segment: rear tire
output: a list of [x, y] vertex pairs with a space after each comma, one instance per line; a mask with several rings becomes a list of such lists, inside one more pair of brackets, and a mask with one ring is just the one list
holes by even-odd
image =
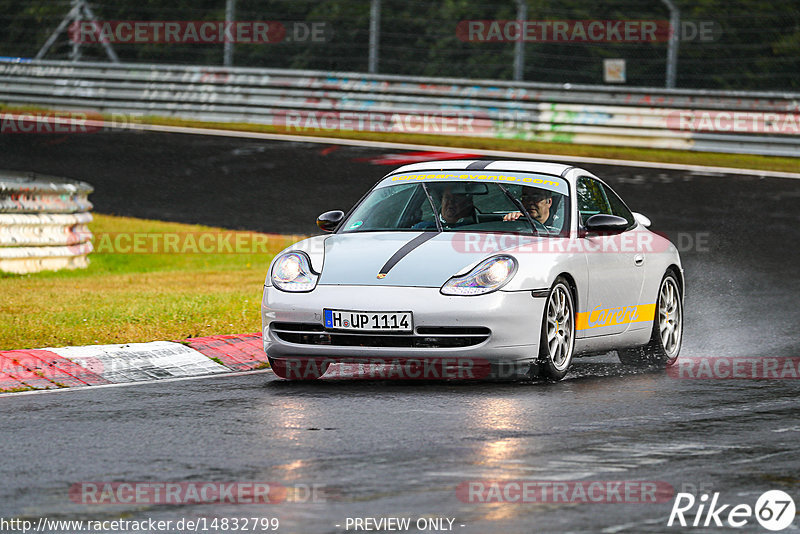
[[562, 277], [558, 277], [551, 288], [546, 301], [542, 321], [538, 361], [536, 367], [540, 377], [553, 381], [562, 380], [567, 373], [571, 364], [574, 350], [575, 322], [574, 303], [573, 296], [567, 281]]
[[621, 362], [626, 365], [641, 366], [670, 366], [676, 362], [681, 348], [683, 328], [683, 308], [682, 296], [678, 282], [673, 272], [669, 271], [664, 275], [661, 283], [656, 304], [656, 309], [650, 341], [646, 346], [629, 349], [618, 349], [618, 355]]

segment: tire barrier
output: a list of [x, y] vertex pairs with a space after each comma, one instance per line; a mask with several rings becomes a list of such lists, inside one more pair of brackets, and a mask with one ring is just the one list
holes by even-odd
[[0, 271], [17, 274], [25, 274], [48, 270], [84, 268], [88, 266], [88, 255], [92, 252], [91, 233], [87, 225], [92, 219], [90, 212], [92, 206], [87, 197], [94, 190], [88, 183], [41, 175], [0, 171]]
[[[89, 110], [113, 115], [110, 126], [127, 126], [143, 115], [222, 122], [243, 122], [276, 126], [285, 132], [348, 130], [507, 138], [537, 141], [789, 156], [800, 156], [800, 93], [784, 93], [638, 88], [415, 77], [293, 70], [162, 65], [87, 63], [56, 61], [0, 61], [0, 101], [12, 106], [35, 106], [64, 110]], [[37, 118], [41, 127], [35, 128], [10, 112], [0, 119], [1, 132], [92, 131], [84, 123], [86, 118]]]

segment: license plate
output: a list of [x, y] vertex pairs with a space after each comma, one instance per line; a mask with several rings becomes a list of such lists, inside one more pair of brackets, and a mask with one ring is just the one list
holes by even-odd
[[413, 329], [412, 312], [381, 312], [353, 311], [324, 309], [324, 324], [327, 329], [335, 329], [369, 331], [384, 331], [411, 332]]

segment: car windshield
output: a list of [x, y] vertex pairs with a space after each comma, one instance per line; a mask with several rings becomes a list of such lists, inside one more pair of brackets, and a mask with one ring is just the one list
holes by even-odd
[[434, 183], [407, 183], [376, 188], [360, 203], [339, 229], [343, 233], [374, 231], [417, 231], [421, 230], [455, 232], [507, 232], [546, 235], [559, 235], [567, 228], [568, 197], [563, 194], [538, 187], [467, 181], [438, 181]]

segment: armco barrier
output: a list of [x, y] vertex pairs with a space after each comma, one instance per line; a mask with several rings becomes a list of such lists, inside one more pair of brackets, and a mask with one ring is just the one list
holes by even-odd
[[92, 250], [91, 235], [87, 225], [92, 219], [89, 209], [93, 208], [87, 197], [94, 189], [87, 183], [40, 175], [0, 171], [0, 271], [22, 274], [48, 270], [87, 267], [89, 254]]
[[[268, 124], [278, 126], [289, 132], [300, 130], [366, 130], [525, 139], [541, 141], [794, 156], [800, 155], [800, 94], [685, 90], [470, 80], [269, 69], [159, 65], [84, 63], [52, 61], [0, 62], [0, 101], [12, 106], [31, 105], [50, 108]], [[692, 118], [690, 127], [679, 118]]]

